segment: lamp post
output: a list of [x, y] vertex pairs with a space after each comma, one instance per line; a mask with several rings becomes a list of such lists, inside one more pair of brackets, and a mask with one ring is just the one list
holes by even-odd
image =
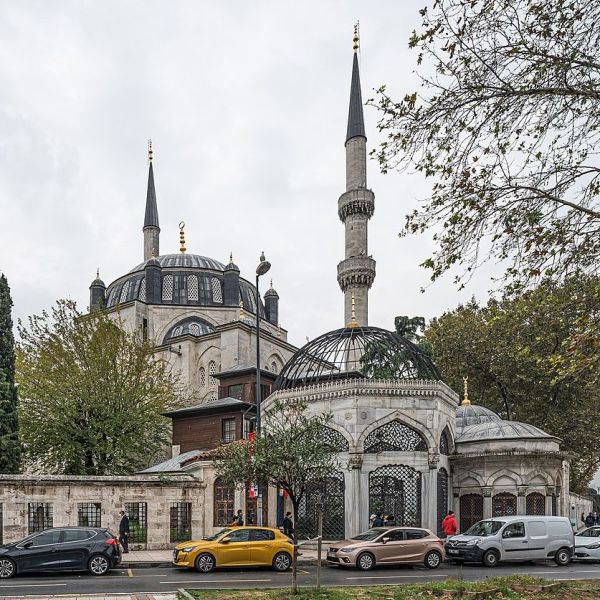
[[260, 438], [261, 430], [261, 386], [260, 363], [260, 310], [259, 277], [267, 273], [272, 265], [265, 259], [264, 250], [260, 257], [260, 262], [256, 270], [256, 392], [255, 396], [256, 404], [256, 436]]

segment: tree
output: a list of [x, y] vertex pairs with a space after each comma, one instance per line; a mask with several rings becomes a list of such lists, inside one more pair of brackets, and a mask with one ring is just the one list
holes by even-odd
[[[297, 524], [298, 507], [308, 488], [312, 483], [326, 480], [331, 471], [338, 467], [338, 460], [323, 434], [323, 429], [331, 421], [331, 415], [325, 414], [311, 416], [306, 413], [307, 405], [304, 401], [294, 400], [285, 402], [277, 400], [264, 411], [262, 435], [249, 442], [232, 443], [218, 448], [214, 462], [217, 473], [224, 483], [231, 485], [245, 485], [249, 482], [260, 482], [279, 487], [287, 493], [292, 504], [294, 523]], [[297, 571], [296, 567], [297, 549], [297, 525], [293, 533], [294, 555], [292, 571], [292, 592], [297, 593]]]
[[21, 450], [18, 431], [18, 397], [15, 382], [15, 355], [14, 338], [12, 330], [13, 324], [11, 314], [12, 302], [9, 286], [5, 275], [1, 273], [0, 278], [0, 473], [16, 473], [20, 472]]
[[128, 474], [143, 468], [169, 444], [169, 432], [167, 424], [161, 413], [177, 405], [180, 394], [177, 382], [167, 363], [155, 354], [153, 346], [136, 332], [127, 332], [116, 317], [100, 311], [90, 315], [81, 315], [73, 301], [59, 300], [50, 313], [29, 317], [28, 328], [19, 323], [20, 340], [17, 356], [17, 374], [22, 397], [20, 412], [23, 447], [30, 465], [56, 473], [84, 475]]
[[411, 37], [408, 45], [418, 51], [417, 69], [422, 89], [394, 101], [382, 86], [372, 104], [382, 112], [378, 128], [388, 136], [376, 153], [383, 171], [411, 166], [433, 180], [431, 194], [421, 207], [408, 215], [401, 236], [433, 229], [437, 250], [422, 264], [431, 271], [433, 281], [456, 265], [462, 267], [456, 279], [463, 284], [474, 269], [489, 259], [505, 265], [504, 281], [517, 289], [550, 278], [559, 281], [574, 273], [597, 274], [600, 255], [600, 45], [600, 3], [594, 0], [434, 0], [420, 12], [423, 24]]
[[595, 369], [582, 370], [577, 376], [562, 372], [559, 366], [565, 345], [569, 345], [574, 323], [582, 312], [592, 313], [599, 310], [595, 292], [598, 278], [570, 279], [560, 286], [547, 281], [537, 288], [498, 300], [492, 299], [483, 307], [472, 301], [433, 320], [426, 331], [426, 337], [434, 349], [434, 360], [444, 380], [455, 389], [462, 389], [462, 376], [469, 376], [470, 398], [507, 418], [530, 423], [563, 440], [562, 448], [578, 454], [571, 467], [571, 483], [574, 490], [584, 491], [600, 464], [600, 441], [597, 436], [594, 416], [600, 399]]

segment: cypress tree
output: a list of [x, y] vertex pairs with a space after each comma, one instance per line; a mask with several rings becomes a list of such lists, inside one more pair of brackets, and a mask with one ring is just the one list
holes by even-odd
[[20, 472], [21, 450], [18, 428], [18, 402], [17, 389], [15, 385], [15, 349], [11, 315], [12, 303], [9, 286], [5, 275], [1, 273], [0, 278], [0, 473], [16, 473]]

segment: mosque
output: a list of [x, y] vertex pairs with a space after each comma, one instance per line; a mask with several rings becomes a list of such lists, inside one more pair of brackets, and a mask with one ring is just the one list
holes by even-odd
[[[261, 299], [257, 283], [244, 278], [231, 255], [226, 263], [187, 251], [182, 223], [179, 254], [160, 254], [160, 228], [151, 145], [143, 231], [143, 261], [107, 286], [98, 276], [90, 285], [90, 311], [106, 307], [128, 327], [140, 330], [179, 373], [188, 393], [188, 405], [165, 415], [172, 420], [173, 436], [169, 457], [132, 477], [0, 476], [0, 541], [18, 538], [39, 526], [78, 524], [113, 526], [118, 510], [125, 506], [140, 537], [131, 542], [145, 548], [165, 548], [182, 539], [202, 537], [231, 522], [235, 510], [243, 508], [248, 522], [279, 525], [287, 501], [277, 489], [230, 488], [218, 481], [208, 452], [219, 445], [247, 437], [254, 427], [257, 319], [261, 342], [261, 394], [264, 410], [277, 400], [305, 399], [310, 413], [330, 412], [334, 417], [323, 433], [340, 463], [323, 482], [314, 482], [302, 501], [296, 525], [302, 537], [316, 534], [316, 502], [325, 494], [325, 539], [349, 537], [368, 527], [369, 515], [378, 511], [394, 515], [398, 524], [426, 527], [438, 533], [444, 514], [453, 508], [462, 531], [481, 518], [517, 514], [574, 516], [590, 509], [590, 502], [569, 492], [569, 469], [572, 456], [560, 449], [560, 440], [531, 425], [502, 419], [490, 410], [470, 402], [466, 380], [462, 399], [444, 383], [434, 363], [419, 347], [394, 333], [369, 325], [368, 295], [376, 275], [376, 262], [368, 250], [368, 224], [375, 211], [375, 196], [367, 184], [366, 136], [358, 59], [359, 41], [355, 31], [348, 119], [345, 141], [347, 183], [336, 208], [345, 230], [344, 256], [337, 266], [337, 279], [344, 297], [344, 327], [327, 332], [298, 349], [287, 341], [287, 332], [280, 324], [279, 296], [271, 285]], [[364, 356], [377, 347], [376, 363], [386, 369], [370, 368]]]

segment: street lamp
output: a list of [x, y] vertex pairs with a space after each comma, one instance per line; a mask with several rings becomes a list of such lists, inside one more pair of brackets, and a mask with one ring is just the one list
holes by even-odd
[[256, 270], [256, 395], [256, 436], [260, 438], [261, 428], [261, 386], [260, 363], [260, 310], [259, 277], [267, 273], [272, 265], [265, 259], [264, 250], [260, 257], [260, 262]]

